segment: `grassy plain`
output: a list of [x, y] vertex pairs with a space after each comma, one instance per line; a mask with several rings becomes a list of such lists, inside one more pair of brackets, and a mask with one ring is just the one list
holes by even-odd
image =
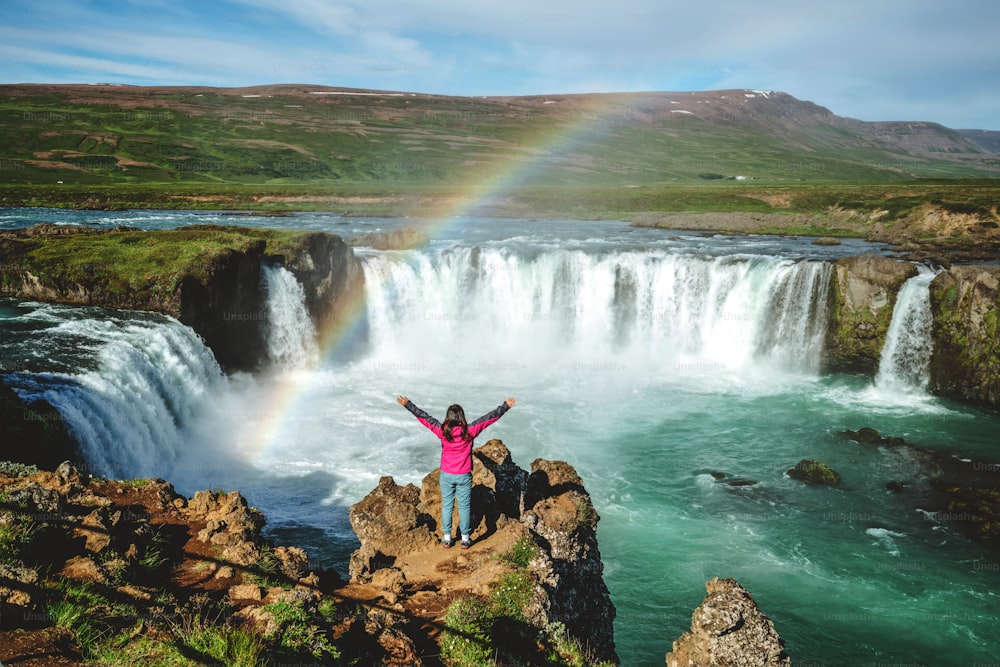
[[348, 215], [434, 217], [460, 214], [626, 220], [648, 225], [757, 232], [859, 236], [967, 245], [994, 238], [1000, 202], [1000, 156], [934, 123], [868, 123], [840, 117], [791, 95], [737, 91], [477, 98], [285, 85], [237, 89], [158, 87], [26, 85], [0, 87], [0, 206], [64, 207], [105, 210], [147, 208], [282, 211], [329, 211]]

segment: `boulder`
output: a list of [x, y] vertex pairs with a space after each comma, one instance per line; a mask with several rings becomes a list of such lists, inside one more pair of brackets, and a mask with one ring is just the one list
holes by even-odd
[[[234, 491], [227, 494], [205, 491], [197, 491], [182, 511], [192, 523], [204, 521], [205, 527], [196, 533], [198, 539], [221, 548], [221, 559], [233, 565], [246, 567], [257, 563], [261, 556], [260, 546], [263, 542], [260, 531], [264, 524], [264, 519], [260, 512], [249, 507], [245, 498], [238, 492]], [[165, 502], [165, 506], [176, 507], [172, 502]]]
[[398, 486], [390, 475], [380, 478], [378, 486], [363, 499], [350, 508], [349, 520], [363, 547], [351, 555], [350, 572], [352, 578], [365, 576], [379, 568], [391, 565], [397, 556], [428, 548], [438, 541], [433, 531], [434, 522], [420, 507], [420, 490], [412, 484]]
[[862, 444], [870, 445], [899, 446], [907, 444], [903, 438], [897, 437], [883, 437], [879, 431], [873, 428], [868, 427], [864, 427], [855, 431], [848, 430], [840, 433], [840, 437]]
[[274, 554], [278, 560], [279, 564], [279, 568], [283, 576], [291, 580], [297, 581], [307, 576], [310, 571], [310, 565], [307, 553], [302, 549], [298, 547], [277, 546], [274, 550]]
[[793, 479], [799, 480], [807, 482], [832, 486], [837, 486], [840, 482], [840, 474], [822, 462], [814, 460], [803, 459], [793, 468], [786, 472]]
[[0, 563], [0, 612], [6, 606], [12, 606], [24, 608], [29, 608], [33, 606], [38, 580], [38, 572], [31, 568], [15, 565]]
[[784, 650], [784, 644], [770, 619], [762, 613], [747, 590], [732, 579], [714, 578], [706, 584], [707, 596], [692, 616], [691, 630], [673, 642], [672, 651], [666, 655], [667, 667], [714, 667], [723, 665], [733, 667], [790, 667], [791, 662]]

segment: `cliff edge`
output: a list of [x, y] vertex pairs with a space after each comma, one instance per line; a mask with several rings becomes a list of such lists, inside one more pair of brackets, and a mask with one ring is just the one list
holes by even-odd
[[30, 666], [95, 664], [309, 664], [418, 665], [491, 664], [498, 658], [519, 664], [574, 665], [617, 665], [613, 636], [614, 607], [604, 582], [595, 532], [598, 517], [577, 473], [567, 463], [536, 460], [530, 474], [516, 465], [499, 439], [475, 450], [475, 527], [473, 548], [443, 550], [435, 533], [440, 504], [436, 472], [427, 475], [422, 486], [399, 486], [388, 477], [350, 510], [351, 521], [362, 543], [350, 562], [351, 579], [345, 583], [335, 572], [313, 567], [302, 548], [276, 545], [261, 536], [265, 518], [236, 491], [200, 491], [186, 499], [164, 480], [115, 481], [92, 478], [64, 462], [53, 473], [18, 464], [0, 464], [0, 662]]
[[474, 664], [491, 656], [530, 661], [545, 655], [556, 664], [617, 664], [613, 635], [615, 609], [602, 576], [603, 568], [596, 538], [598, 516], [579, 476], [567, 462], [535, 460], [529, 473], [516, 465], [504, 443], [494, 439], [473, 451], [473, 547], [468, 550], [442, 548], [437, 528], [441, 507], [437, 470], [427, 475], [420, 486], [399, 486], [389, 477], [383, 477], [377, 488], [350, 510], [351, 523], [362, 543], [350, 559], [351, 582], [340, 591], [352, 598], [389, 606], [404, 618], [421, 619], [409, 626], [416, 645], [439, 645], [446, 664]]
[[282, 266], [293, 273], [303, 288], [307, 308], [318, 331], [327, 330], [362, 297], [364, 280], [361, 265], [350, 247], [338, 236], [321, 232], [201, 225], [152, 232], [124, 227], [107, 230], [41, 224], [26, 229], [0, 232], [0, 295], [49, 302], [159, 312], [173, 317], [197, 331], [226, 371], [256, 370], [266, 357], [267, 309], [262, 266]]

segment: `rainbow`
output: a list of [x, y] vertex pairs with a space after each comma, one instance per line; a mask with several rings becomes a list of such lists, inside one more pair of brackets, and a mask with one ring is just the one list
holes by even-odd
[[[592, 106], [580, 113], [577, 120], [556, 127], [549, 135], [541, 137], [525, 159], [512, 159], [503, 161], [473, 182], [457, 186], [457, 195], [444, 199], [424, 212], [420, 217], [426, 221], [422, 229], [432, 240], [447, 234], [450, 229], [463, 224], [463, 219], [484, 205], [533, 182], [540, 171], [546, 167], [548, 155], [569, 153], [580, 141], [606, 132], [608, 122], [616, 117], [608, 112], [612, 107], [620, 111], [620, 98], [610, 95], [590, 98]], [[290, 421], [311, 383], [278, 378], [268, 398], [268, 418], [264, 427], [257, 430], [249, 444], [251, 460], [255, 461], [280, 445], [280, 438], [290, 430]], [[350, 295], [335, 317], [329, 318], [317, 334], [320, 367], [326, 361], [342, 356], [358, 341], [366, 315], [364, 294]]]

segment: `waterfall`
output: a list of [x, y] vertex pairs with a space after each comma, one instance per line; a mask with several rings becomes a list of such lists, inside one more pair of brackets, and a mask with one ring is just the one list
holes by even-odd
[[314, 365], [318, 357], [316, 332], [305, 304], [305, 294], [301, 285], [293, 274], [282, 266], [262, 266], [262, 278], [267, 296], [266, 304], [267, 316], [267, 333], [266, 337], [269, 359], [274, 366], [281, 368], [305, 368]]
[[830, 263], [791, 260], [764, 256], [734, 256], [710, 258], [660, 250], [597, 253], [560, 249], [526, 252], [508, 248], [454, 248], [403, 255], [389, 253], [365, 257], [368, 314], [373, 354], [400, 361], [414, 356], [482, 364], [511, 359], [523, 364], [632, 362], [639, 368], [698, 372], [738, 368], [755, 362], [795, 371], [816, 372], [827, 319], [826, 295], [831, 273]]
[[935, 271], [918, 264], [918, 275], [908, 279], [900, 289], [880, 357], [880, 361], [875, 383], [878, 388], [909, 393], [924, 393], [929, 381], [929, 368], [932, 350], [932, 319], [929, 286], [936, 275]]
[[56, 311], [72, 316], [57, 326], [34, 333], [34, 343], [40, 351], [72, 349], [90, 358], [78, 360], [85, 369], [74, 373], [52, 372], [16, 373], [5, 379], [25, 399], [43, 398], [55, 406], [82, 455], [96, 474], [109, 477], [163, 475], [165, 467], [177, 462], [183, 440], [183, 429], [196, 412], [223, 387], [225, 379], [211, 352], [193, 330], [170, 318], [144, 313], [120, 313], [100, 319], [72, 318], [73, 311]]

